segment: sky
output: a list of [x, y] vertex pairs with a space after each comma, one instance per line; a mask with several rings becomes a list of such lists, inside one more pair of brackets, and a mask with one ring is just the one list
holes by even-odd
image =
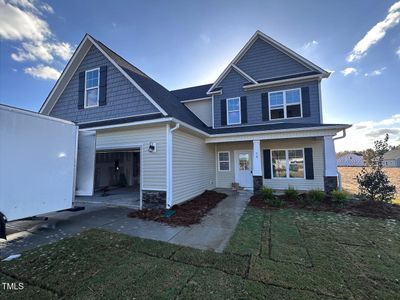
[[347, 132], [347, 137], [336, 141], [336, 150], [362, 150], [372, 146], [374, 141], [389, 133], [391, 145], [400, 145], [400, 93], [396, 91], [400, 86], [400, 1], [372, 0], [327, 1], [307, 0], [219, 1], [215, 0], [189, 1], [101, 1], [89, 0], [48, 1], [36, 0], [0, 0], [0, 103], [31, 110], [38, 111], [85, 33], [90, 34], [107, 45], [168, 89], [175, 89], [213, 82], [236, 55], [256, 30], [260, 30], [332, 73], [330, 78], [323, 80], [322, 89], [323, 123], [344, 123], [353, 125]]

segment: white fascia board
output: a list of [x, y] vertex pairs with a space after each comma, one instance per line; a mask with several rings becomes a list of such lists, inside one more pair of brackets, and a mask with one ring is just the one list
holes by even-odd
[[278, 80], [269, 82], [247, 85], [243, 86], [244, 91], [245, 90], [249, 90], [262, 88], [280, 85], [288, 83], [292, 83], [296, 82], [298, 83], [314, 79], [318, 79], [319, 80], [321, 79], [321, 75], [310, 75], [308, 76], [301, 77], [286, 79]]
[[207, 93], [208, 94], [215, 88], [226, 75], [233, 64], [237, 62], [241, 57], [248, 49], [253, 44], [256, 39], [258, 35], [258, 30], [247, 42], [244, 46], [229, 64], [222, 73], [217, 79], [214, 83], [210, 88]]
[[[69, 70], [75, 61], [79, 58], [79, 54], [82, 54], [80, 58], [83, 60], [90, 48], [90, 45], [85, 52], [86, 53], [81, 53], [82, 50], [87, 41], [93, 42], [89, 41], [89, 35], [85, 34], [84, 38], [82, 40], [69, 61], [63, 71], [52, 90], [50, 92], [44, 103], [40, 108], [39, 113], [46, 114], [50, 113], [56, 103], [58, 99], [53, 99], [55, 93], [60, 87], [65, 78], [68, 82], [71, 79], [76, 70], [79, 67], [80, 61], [77, 65], [67, 76]], [[60, 92], [59, 95], [61, 95], [67, 85], [67, 82]], [[66, 77], [69, 75], [69, 78]], [[51, 107], [47, 106], [51, 105]]]
[[350, 127], [350, 125], [335, 125], [333, 126], [325, 126], [310, 128], [286, 129], [275, 130], [259, 131], [238, 133], [216, 134], [210, 135], [206, 139], [206, 143], [216, 143], [225, 142], [240, 141], [263, 140], [285, 138], [294, 138], [313, 137], [333, 135], [342, 130]]
[[187, 103], [201, 101], [210, 100], [212, 99], [211, 95], [210, 97], [197, 98], [193, 99], [189, 99], [180, 101], [182, 103]]
[[80, 129], [80, 131], [100, 130], [107, 129], [121, 128], [132, 127], [140, 125], [144, 125], [159, 124], [173, 121], [173, 118], [167, 117], [169, 118], [164, 118], [156, 119], [141, 121], [125, 123], [120, 124], [110, 125], [99, 126], [87, 128]]
[[118, 64], [100, 47], [94, 39], [89, 36], [88, 37], [89, 39], [104, 56], [122, 73], [139, 91], [157, 108], [164, 116], [168, 115], [162, 107], [143, 90], [140, 86], [140, 85], [135, 82]]
[[231, 67], [237, 63], [247, 51], [256, 40], [259, 37], [270, 44], [274, 47], [288, 55], [310, 69], [314, 69], [322, 73], [322, 77], [326, 78], [330, 76], [330, 72], [324, 70], [305, 58], [295, 52], [287, 47], [258, 30], [256, 32], [234, 58], [231, 62], [210, 88], [206, 94], [210, 94], [213, 89], [219, 84], [226, 75]]
[[255, 84], [259, 83], [253, 78], [238, 67], [234, 64], [232, 64], [232, 67], [243, 76], [247, 79]]

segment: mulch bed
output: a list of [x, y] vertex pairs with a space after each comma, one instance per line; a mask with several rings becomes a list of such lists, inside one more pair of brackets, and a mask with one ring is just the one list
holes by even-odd
[[222, 200], [227, 197], [227, 194], [214, 191], [205, 191], [204, 193], [187, 202], [180, 205], [176, 205], [171, 208], [176, 213], [168, 218], [164, 215], [167, 210], [163, 209], [144, 209], [140, 211], [134, 211], [128, 214], [128, 217], [138, 218], [160, 222], [175, 226], [188, 226], [200, 223], [202, 218]]
[[[390, 219], [395, 219], [400, 220], [400, 206], [395, 204], [384, 203], [371, 201], [351, 200], [344, 203], [338, 203], [333, 201], [329, 198], [327, 198], [323, 201], [319, 203], [310, 203], [305, 200], [305, 195], [299, 195], [300, 199], [297, 201], [289, 201], [283, 196], [279, 196], [283, 203], [282, 208], [288, 208], [303, 209], [315, 211], [325, 211], [348, 214], [350, 215], [375, 218]], [[249, 205], [255, 207], [263, 209], [280, 209], [268, 205], [259, 194], [251, 197]]]

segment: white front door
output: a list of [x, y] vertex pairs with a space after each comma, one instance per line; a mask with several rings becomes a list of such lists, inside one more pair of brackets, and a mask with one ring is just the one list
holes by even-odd
[[235, 153], [235, 181], [239, 183], [240, 187], [251, 189], [253, 188], [252, 165], [252, 150], [236, 150]]

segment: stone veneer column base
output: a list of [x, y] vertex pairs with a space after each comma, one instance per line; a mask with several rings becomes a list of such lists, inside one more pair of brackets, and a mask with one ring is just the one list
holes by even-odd
[[330, 193], [334, 190], [338, 188], [338, 180], [337, 176], [324, 176], [324, 188], [326, 193]]
[[143, 209], [144, 208], [157, 208], [164, 209], [166, 206], [166, 191], [164, 191], [142, 190]]
[[253, 193], [256, 195], [261, 193], [261, 190], [263, 186], [263, 180], [262, 176], [253, 176]]

